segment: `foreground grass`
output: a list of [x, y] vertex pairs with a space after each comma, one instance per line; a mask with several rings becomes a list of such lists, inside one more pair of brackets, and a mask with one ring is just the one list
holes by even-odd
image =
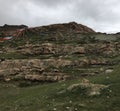
[[99, 75], [93, 77], [89, 77], [86, 79], [88, 79], [93, 83], [97, 83], [102, 84], [109, 85], [109, 89], [102, 91], [101, 95], [97, 96], [89, 97], [85, 95], [83, 91], [79, 90], [73, 93], [74, 92], [67, 92], [62, 94], [58, 94], [58, 92], [65, 89], [70, 85], [76, 83], [78, 83], [82, 80], [79, 78], [76, 80], [68, 81], [59, 83], [55, 83], [45, 84], [35, 86], [27, 87], [21, 87], [23, 88], [18, 87], [13, 84], [10, 84], [0, 83], [0, 111], [56, 111], [54, 110], [59, 111], [120, 111], [120, 70], [119, 68], [120, 66], [117, 66], [115, 71], [113, 73], [109, 74]]

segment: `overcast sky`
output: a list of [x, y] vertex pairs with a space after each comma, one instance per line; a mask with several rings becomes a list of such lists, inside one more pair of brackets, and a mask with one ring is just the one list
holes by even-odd
[[86, 25], [92, 28], [97, 31], [106, 32], [120, 32], [120, 0], [0, 0], [0, 25], [9, 24], [25, 24], [29, 26], [38, 26], [50, 24], [59, 23], [64, 23], [68, 22], [75, 21], [82, 24]]

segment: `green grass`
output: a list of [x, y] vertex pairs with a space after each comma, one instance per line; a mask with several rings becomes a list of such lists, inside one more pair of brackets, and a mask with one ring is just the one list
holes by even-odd
[[6, 53], [0, 54], [0, 58], [11, 59], [27, 59], [29, 57], [24, 55], [23, 55], [19, 53], [15, 53], [17, 52], [13, 53]]
[[67, 81], [58, 83], [41, 84], [36, 86], [26, 87], [20, 88], [22, 87], [18, 87], [13, 84], [0, 83], [0, 111], [55, 111], [53, 110], [60, 111], [120, 111], [120, 70], [119, 68], [120, 66], [117, 66], [115, 71], [113, 73], [109, 74], [101, 74], [97, 76], [91, 77], [87, 77], [92, 83], [96, 83], [108, 85], [110, 86], [109, 89], [104, 90], [100, 96], [97, 96], [89, 97], [85, 95], [84, 96], [84, 91], [80, 90], [78, 90], [75, 92], [67, 92], [62, 94], [58, 94], [58, 92], [65, 89], [70, 85], [75, 83], [79, 83], [81, 81], [81, 77], [76, 80]]
[[[55, 83], [47, 83], [41, 84], [41, 83], [37, 85], [33, 84], [32, 85], [23, 81], [22, 80], [20, 84], [15, 82], [9, 83], [11, 82], [7, 83], [0, 82], [0, 111], [55, 111], [53, 110], [60, 111], [120, 111], [120, 65], [118, 66], [110, 66], [84, 67], [77, 67], [79, 66], [73, 67], [62, 67], [58, 68], [61, 72], [65, 73], [70, 74], [73, 76], [71, 77], [76, 77], [76, 79]], [[85, 34], [75, 35], [64, 34], [64, 38], [63, 39], [59, 37], [57, 41], [55, 37], [51, 38], [54, 35], [49, 36], [45, 35], [33, 35], [31, 34], [27, 37], [18, 39], [18, 40], [6, 42], [0, 44], [0, 47], [6, 46], [15, 47], [23, 45], [28, 41], [33, 44], [40, 43], [40, 44], [46, 42], [58, 44], [70, 44], [74, 45], [79, 44], [84, 44], [91, 43], [94, 41], [96, 43], [92, 37], [92, 41], [89, 37], [87, 41], [85, 37], [90, 35]], [[87, 76], [86, 78], [90, 80], [93, 83], [108, 85], [109, 85], [109, 88], [102, 91], [101, 95], [97, 96], [89, 97], [85, 95], [84, 90], [80, 89], [74, 92], [65, 91], [67, 92], [61, 94], [57, 93], [61, 91], [64, 90], [69, 86], [76, 83], [80, 83], [83, 78], [83, 77], [79, 76], [83, 73], [87, 73], [96, 72], [97, 70], [101, 73], [94, 75], [96, 76]], [[28, 58], [32, 59], [36, 58], [41, 59], [47, 59], [51, 57], [57, 58], [61, 55], [33, 55], [35, 56], [27, 55], [23, 55], [19, 53], [8, 53], [4, 54], [0, 54], [0, 58], [5, 57], [3, 58], [10, 59], [8, 58], [19, 59], [24, 59]], [[67, 57], [62, 56], [65, 59], [75, 61], [73, 60], [78, 60], [95, 58], [99, 58], [112, 61], [119, 61], [120, 59], [119, 55], [115, 57], [104, 57], [100, 55], [94, 56], [92, 55], [94, 54], [84, 55], [74, 54]], [[107, 41], [111, 40], [112, 41], [114, 40], [113, 36], [108, 35], [106, 39], [105, 38], [106, 35], [100, 34], [102, 35], [92, 35], [93, 38], [95, 36], [96, 38], [95, 39], [100, 40], [97, 42]], [[105, 69], [109, 68], [110, 67], [114, 67], [114, 72], [110, 74], [105, 74], [101, 72], [100, 71], [101, 67]], [[55, 68], [54, 67], [51, 67], [47, 70], [51, 70]], [[82, 43], [81, 39], [83, 39]]]

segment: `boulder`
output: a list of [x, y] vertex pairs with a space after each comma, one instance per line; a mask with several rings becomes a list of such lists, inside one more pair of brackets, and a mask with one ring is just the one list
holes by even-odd
[[108, 70], [105, 70], [106, 75], [107, 73], [111, 73], [115, 70], [111, 69], [106, 69]]
[[[89, 82], [89, 80], [84, 80], [84, 81], [82, 81], [82, 83], [73, 84], [71, 85], [67, 88], [67, 91], [69, 91], [69, 92], [74, 92], [80, 89], [82, 89], [80, 91], [84, 89], [85, 92], [84, 93], [85, 94], [89, 96], [96, 96], [96, 95], [100, 95], [101, 94], [101, 92], [104, 89], [108, 88], [108, 86], [105, 85], [102, 85], [102, 84], [93, 84]], [[81, 92], [80, 92], [81, 93]], [[83, 92], [82, 93], [83, 93]]]

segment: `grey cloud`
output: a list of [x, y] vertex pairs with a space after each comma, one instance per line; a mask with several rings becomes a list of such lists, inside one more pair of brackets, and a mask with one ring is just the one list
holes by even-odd
[[[119, 16], [120, 15], [116, 15], [118, 14], [114, 12], [115, 5], [114, 7], [112, 6], [111, 5], [111, 4], [104, 2], [100, 2], [93, 0], [91, 0], [91, 1], [93, 2], [90, 2], [90, 0], [82, 1], [80, 5], [78, 2], [78, 5], [77, 3], [75, 7], [77, 7], [73, 9], [74, 14], [79, 15], [77, 16], [81, 16], [85, 18], [89, 18], [95, 20], [93, 21], [102, 22], [104, 21], [105, 23], [106, 21], [108, 22], [110, 21], [111, 23], [111, 19], [113, 22], [113, 18], [117, 20]], [[87, 1], [89, 2], [85, 2]]]
[[38, 5], [41, 5], [39, 4], [44, 5], [48, 7], [54, 7], [62, 5], [66, 5], [64, 4], [71, 2], [73, 0], [36, 0], [32, 1], [32, 0], [30, 1]]
[[31, 26], [35, 26], [51, 24], [56, 23], [61, 23], [73, 21], [87, 25], [93, 28], [94, 30], [99, 31], [106, 31], [108, 32], [119, 31], [120, 21], [119, 23], [120, 17], [119, 11], [120, 9], [120, 5], [119, 0], [74, 0], [10, 0], [4, 1], [6, 0], [0, 0], [0, 25], [7, 24], [25, 24]]

